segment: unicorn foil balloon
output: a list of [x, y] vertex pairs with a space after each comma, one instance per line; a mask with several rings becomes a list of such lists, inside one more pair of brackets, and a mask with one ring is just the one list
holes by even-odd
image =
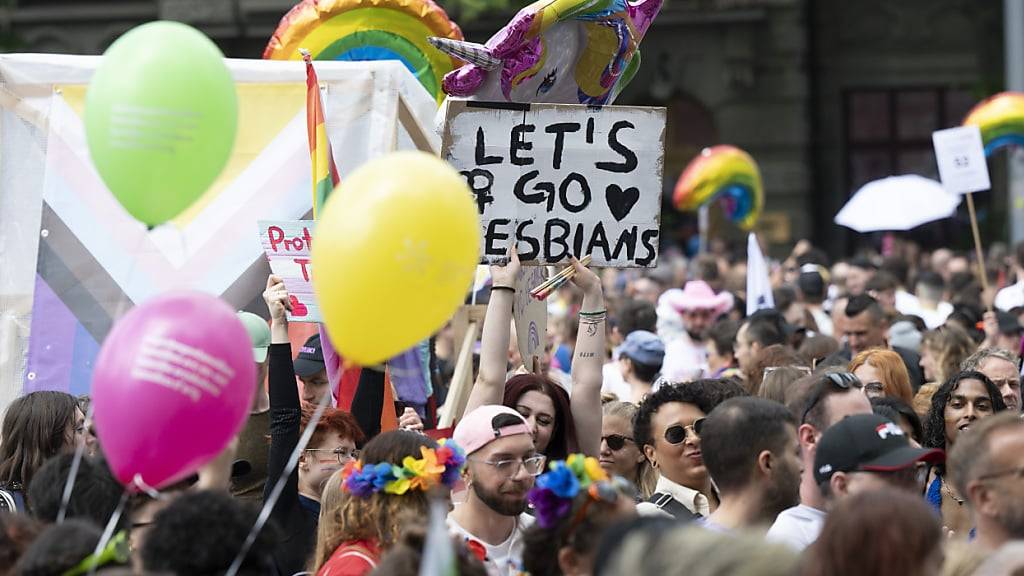
[[477, 100], [545, 103], [577, 103], [593, 105], [609, 104], [629, 81], [640, 63], [639, 44], [662, 5], [662, 0], [540, 0], [522, 10], [484, 45], [445, 38], [431, 38], [431, 43], [449, 55], [467, 62], [467, 65], [445, 75], [442, 88], [449, 95]]

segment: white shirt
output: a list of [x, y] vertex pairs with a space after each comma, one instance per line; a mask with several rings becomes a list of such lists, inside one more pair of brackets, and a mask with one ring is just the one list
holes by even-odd
[[617, 360], [613, 359], [612, 361], [604, 364], [602, 370], [602, 385], [601, 392], [604, 393], [614, 394], [620, 401], [627, 402], [631, 402], [631, 386], [623, 379], [620, 366]]
[[[700, 492], [674, 482], [661, 475], [656, 485], [654, 493], [667, 493], [693, 513], [705, 517], [710, 516], [710, 505], [708, 499]], [[672, 517], [669, 513], [650, 502], [643, 502], [637, 505], [637, 513], [643, 516], [659, 516]]]
[[939, 302], [934, 310], [922, 306], [919, 299], [915, 298], [912, 300], [906, 300], [902, 302], [898, 299], [896, 305], [897, 309], [901, 314], [908, 315], [915, 315], [921, 317], [929, 329], [935, 329], [944, 324], [949, 315], [953, 312], [954, 308], [949, 302]]
[[447, 525], [452, 533], [467, 540], [472, 540], [484, 546], [487, 556], [484, 563], [489, 576], [517, 576], [524, 573], [522, 558], [524, 545], [523, 538], [523, 532], [534, 523], [534, 518], [524, 512], [518, 518], [509, 537], [499, 545], [492, 545], [471, 534], [456, 522], [451, 514], [447, 517]]
[[683, 332], [679, 337], [665, 344], [665, 354], [661, 374], [668, 382], [680, 382], [698, 379], [707, 371], [707, 350], [703, 343], [693, 341], [687, 333]]
[[775, 522], [768, 531], [766, 536], [767, 540], [787, 545], [800, 553], [817, 539], [825, 522], [826, 513], [822, 510], [801, 504], [783, 511], [778, 516]]
[[809, 309], [820, 334], [831, 337], [834, 333], [834, 328], [831, 316], [819, 307], [809, 308]]
[[995, 307], [1001, 310], [1006, 311], [1019, 306], [1024, 306], [1024, 280], [1023, 280], [999, 290], [995, 298], [994, 303]]

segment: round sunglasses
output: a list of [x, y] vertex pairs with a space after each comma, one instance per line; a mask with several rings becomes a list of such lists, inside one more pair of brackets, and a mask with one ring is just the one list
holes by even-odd
[[669, 427], [665, 430], [664, 438], [666, 442], [673, 445], [677, 445], [685, 441], [688, 432], [699, 438], [701, 429], [706, 418], [700, 418], [694, 421], [692, 425], [685, 426], [680, 424], [676, 424]]

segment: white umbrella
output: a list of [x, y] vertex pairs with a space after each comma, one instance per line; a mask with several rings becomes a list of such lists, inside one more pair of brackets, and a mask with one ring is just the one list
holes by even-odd
[[835, 217], [834, 222], [860, 232], [909, 230], [925, 223], [950, 217], [954, 214], [961, 201], [961, 196], [950, 193], [937, 181], [914, 175], [900, 175], [873, 181], [860, 188]]

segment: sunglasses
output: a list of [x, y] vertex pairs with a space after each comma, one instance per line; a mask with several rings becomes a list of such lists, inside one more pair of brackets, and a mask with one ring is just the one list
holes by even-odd
[[766, 367], [763, 372], [763, 379], [767, 378], [771, 374], [776, 371], [783, 368], [790, 368], [795, 369], [802, 373], [806, 375], [810, 375], [812, 373], [812, 369], [807, 366], [774, 366], [770, 367]]
[[670, 444], [677, 445], [683, 442], [686, 438], [688, 432], [699, 438], [701, 429], [706, 418], [699, 418], [691, 425], [687, 426], [676, 424], [667, 428], [664, 435], [665, 441]]
[[626, 436], [615, 434], [605, 436], [600, 437], [602, 442], [606, 442], [612, 451], [617, 451], [622, 449], [627, 441], [635, 444], [635, 439]]
[[800, 421], [801, 424], [805, 423], [807, 416], [822, 400], [831, 385], [835, 391], [846, 391], [852, 388], [859, 389], [863, 388], [863, 385], [857, 377], [851, 373], [828, 373], [826, 378], [819, 382], [811, 399], [803, 411]]

